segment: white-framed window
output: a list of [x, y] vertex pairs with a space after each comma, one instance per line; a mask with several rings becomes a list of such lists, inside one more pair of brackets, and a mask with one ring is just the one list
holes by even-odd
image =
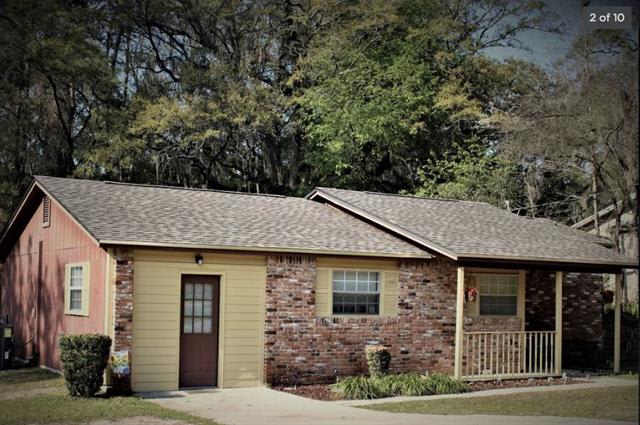
[[89, 263], [75, 263], [65, 265], [65, 314], [88, 316], [89, 312], [89, 275]]
[[481, 274], [477, 276], [479, 288], [479, 311], [480, 315], [516, 316], [517, 312], [518, 275]]
[[375, 271], [333, 271], [332, 282], [332, 312], [336, 315], [378, 315], [380, 311], [380, 273]]

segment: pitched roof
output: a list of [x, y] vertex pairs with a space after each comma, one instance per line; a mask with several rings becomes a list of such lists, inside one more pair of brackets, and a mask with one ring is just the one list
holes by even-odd
[[615, 252], [596, 243], [592, 235], [546, 219], [534, 219], [526, 218], [481, 202], [449, 200], [324, 188], [317, 188], [306, 197], [326, 201], [388, 229], [429, 249], [458, 260], [463, 259], [486, 259], [512, 261], [555, 262], [582, 264], [623, 265], [632, 266], [630, 260]]
[[350, 254], [401, 257], [431, 257], [425, 251], [390, 234], [328, 205], [323, 205], [301, 198], [231, 192], [68, 179], [37, 176], [34, 181], [56, 200], [101, 244], [122, 244], [160, 246], [179, 246], [218, 249], [289, 251], [308, 253]]

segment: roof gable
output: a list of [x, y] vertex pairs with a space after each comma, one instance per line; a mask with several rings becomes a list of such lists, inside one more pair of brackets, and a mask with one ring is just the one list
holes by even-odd
[[323, 205], [300, 198], [207, 190], [68, 179], [37, 176], [34, 183], [57, 201], [84, 228], [102, 245], [124, 245], [289, 252], [397, 257], [430, 258], [430, 254], [417, 247], [328, 205]]

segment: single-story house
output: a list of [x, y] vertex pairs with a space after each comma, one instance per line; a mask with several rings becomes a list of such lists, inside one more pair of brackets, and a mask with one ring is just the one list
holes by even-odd
[[462, 379], [550, 376], [561, 374], [563, 346], [575, 340], [589, 341], [596, 349], [602, 346], [601, 274], [635, 266], [630, 260], [594, 242], [592, 236], [548, 220], [524, 218], [484, 203], [318, 188], [304, 198], [45, 177], [36, 177], [0, 239], [1, 283], [1, 312], [14, 324], [18, 357], [36, 357], [41, 365], [60, 370], [57, 340], [64, 333], [96, 332], [111, 335], [116, 356], [130, 363], [129, 374], [119, 375], [115, 384], [138, 391], [169, 390], [192, 386], [232, 387], [326, 382], [367, 371], [362, 349], [368, 344], [384, 344], [392, 353], [392, 371], [446, 372]]

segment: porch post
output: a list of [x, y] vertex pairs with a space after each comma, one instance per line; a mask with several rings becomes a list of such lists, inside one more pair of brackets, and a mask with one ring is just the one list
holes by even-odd
[[620, 360], [621, 338], [621, 309], [622, 287], [622, 274], [618, 272], [615, 276], [614, 312], [615, 316], [614, 317], [614, 373], [620, 373]]
[[560, 375], [562, 370], [562, 294], [563, 272], [557, 271], [555, 275], [555, 338], [554, 345], [555, 349], [554, 358], [554, 364], [555, 368], [554, 373], [556, 375]]
[[464, 304], [464, 267], [458, 267], [457, 272], [456, 310], [455, 344], [454, 378], [459, 379], [462, 377], [462, 352], [463, 338]]

